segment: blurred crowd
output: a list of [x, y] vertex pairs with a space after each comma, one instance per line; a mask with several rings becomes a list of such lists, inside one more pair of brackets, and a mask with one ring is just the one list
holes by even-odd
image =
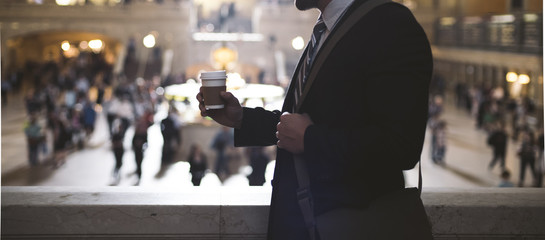
[[[534, 187], [542, 187], [545, 170], [543, 132], [543, 126], [539, 125], [538, 109], [532, 99], [525, 97], [513, 98], [508, 96], [502, 87], [476, 86], [469, 86], [460, 82], [455, 85], [455, 104], [457, 108], [465, 111], [475, 120], [475, 128], [487, 134], [486, 144], [491, 148], [492, 155], [489, 165], [490, 171], [498, 164], [501, 170], [501, 181], [498, 186], [503, 187], [516, 186], [523, 187], [527, 171], [529, 169]], [[447, 146], [447, 122], [443, 117], [445, 93], [443, 88], [436, 86], [444, 86], [436, 83], [431, 90], [429, 105], [429, 120], [428, 125], [431, 131], [431, 161], [437, 164], [444, 165]], [[511, 179], [511, 172], [506, 167], [506, 158], [508, 141], [514, 141], [517, 146], [516, 154], [520, 162], [519, 177], [516, 185]], [[442, 78], [438, 76], [435, 82], [442, 82]]]
[[[113, 75], [111, 65], [104, 63], [100, 54], [82, 52], [79, 57], [72, 59], [63, 59], [42, 64], [31, 63], [13, 81], [9, 81], [9, 88], [5, 91], [14, 91], [12, 85], [32, 79], [31, 87], [21, 88], [24, 95], [24, 102], [28, 118], [24, 125], [28, 148], [28, 161], [31, 166], [43, 165], [58, 168], [65, 163], [67, 155], [75, 151], [94, 146], [93, 138], [98, 118], [103, 114], [107, 123], [108, 140], [115, 163], [111, 175], [110, 185], [118, 185], [121, 180], [120, 170], [123, 165], [125, 153], [132, 150], [136, 166], [137, 186], [143, 173], [142, 164], [148, 144], [148, 129], [155, 124], [159, 125], [163, 140], [161, 156], [154, 156], [161, 160], [161, 172], [177, 161], [186, 161], [190, 164], [191, 182], [198, 187], [206, 174], [215, 173], [221, 182], [239, 171], [239, 167], [230, 167], [235, 162], [240, 162], [240, 158], [246, 158], [253, 171], [247, 173], [249, 185], [262, 185], [266, 182], [264, 176], [266, 166], [270, 159], [263, 148], [246, 149], [241, 151], [234, 148], [232, 130], [220, 129], [215, 137], [211, 139], [208, 146], [215, 155], [216, 159], [209, 159], [203, 149], [208, 143], [192, 142], [188, 153], [180, 154], [182, 150], [182, 125], [181, 114], [176, 106], [175, 102], [169, 102], [155, 90], [162, 85], [159, 76], [151, 76], [148, 81], [141, 78], [129, 79], [129, 74]], [[128, 54], [125, 64], [129, 70], [137, 64], [130, 58], [135, 54]], [[159, 108], [168, 108], [165, 118], [156, 120]], [[123, 145], [127, 140], [131, 142], [131, 150]], [[172, 82], [173, 76], [169, 76], [163, 83]], [[2, 93], [3, 98], [9, 94]], [[135, 53], [133, 48], [129, 53]]]
[[[135, 78], [139, 64], [135, 59], [135, 44], [129, 44], [124, 73], [114, 76], [112, 66], [104, 61], [100, 53], [82, 52], [77, 58], [62, 58], [58, 61], [51, 61], [43, 64], [27, 63], [25, 68], [2, 80], [2, 105], [8, 104], [7, 93], [11, 91], [22, 91], [28, 118], [24, 125], [24, 132], [27, 138], [28, 160], [31, 166], [42, 164], [58, 168], [65, 163], [67, 154], [91, 146], [98, 117], [102, 114], [107, 119], [108, 137], [115, 163], [112, 173], [111, 185], [118, 185], [121, 179], [120, 172], [126, 151], [133, 151], [136, 167], [137, 185], [142, 177], [142, 164], [148, 143], [148, 129], [155, 124], [159, 125], [163, 140], [163, 144], [160, 159], [162, 168], [178, 161], [187, 161], [190, 165], [191, 182], [197, 187], [207, 173], [214, 173], [221, 181], [238, 172], [241, 159], [246, 159], [251, 170], [246, 172], [249, 185], [263, 185], [265, 181], [265, 169], [271, 158], [271, 154], [261, 147], [238, 149], [234, 148], [232, 129], [220, 128], [214, 137], [207, 143], [188, 142], [188, 153], [180, 154], [184, 141], [182, 132], [183, 126], [179, 111], [174, 102], [169, 102], [155, 90], [166, 83], [180, 82], [183, 76], [170, 76], [161, 81], [157, 71], [144, 71], [144, 78]], [[457, 108], [467, 112], [474, 119], [476, 131], [483, 131], [488, 135], [486, 143], [491, 149], [489, 171], [499, 165], [502, 181], [499, 186], [523, 186], [529, 170], [534, 187], [542, 187], [545, 168], [543, 153], [543, 127], [539, 125], [537, 105], [529, 97], [510, 98], [502, 87], [470, 86], [459, 82], [455, 87], [453, 102]], [[430, 91], [428, 127], [431, 133], [430, 156], [433, 163], [444, 166], [448, 160], [445, 156], [448, 149], [448, 125], [443, 116], [445, 101], [445, 86], [443, 77], [437, 75]], [[510, 140], [516, 143], [520, 169], [516, 183], [510, 179], [512, 174], [506, 166], [507, 144]], [[164, 117], [156, 119], [160, 106], [168, 106]], [[146, 65], [160, 69], [160, 62], [152, 61]], [[152, 59], [160, 59], [160, 51], [155, 49]], [[124, 148], [124, 142], [130, 137], [131, 149]], [[30, 83], [30, 87], [21, 87], [22, 82]], [[129, 128], [133, 130], [134, 134], [127, 134]], [[207, 156], [211, 151], [214, 158]]]
[[93, 132], [97, 116], [97, 110], [101, 111], [100, 107], [108, 96], [107, 90], [112, 81], [112, 67], [103, 61], [100, 55], [84, 52], [76, 58], [64, 58], [59, 61], [52, 61], [42, 64], [28, 62], [23, 70], [13, 75], [10, 85], [15, 86], [18, 91], [21, 83], [26, 82], [31, 83], [31, 87], [25, 87], [19, 90], [24, 91], [24, 100], [28, 121], [25, 125], [25, 133], [27, 137], [29, 148], [29, 161], [31, 165], [38, 165], [38, 155], [49, 156], [50, 163], [56, 168], [64, 164], [67, 153], [74, 150], [84, 148], [86, 142]]

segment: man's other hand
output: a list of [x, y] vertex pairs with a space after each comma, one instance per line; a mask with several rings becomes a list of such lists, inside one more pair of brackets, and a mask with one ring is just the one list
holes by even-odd
[[277, 128], [276, 136], [278, 139], [277, 146], [290, 152], [294, 154], [299, 154], [304, 152], [304, 138], [305, 132], [307, 127], [313, 124], [312, 120], [310, 119], [309, 115], [305, 114], [296, 114], [284, 113], [280, 118], [280, 122], [278, 123]]

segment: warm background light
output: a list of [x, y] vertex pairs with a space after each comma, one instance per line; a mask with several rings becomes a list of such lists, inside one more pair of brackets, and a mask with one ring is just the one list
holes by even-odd
[[94, 52], [100, 52], [100, 51], [102, 48], [103, 44], [101, 40], [97, 39], [89, 41], [88, 45], [93, 51]]
[[84, 50], [88, 48], [88, 42], [86, 41], [81, 41], [79, 44], [79, 49], [80, 47], [83, 51]]
[[69, 0], [56, 0], [56, 4], [60, 6], [67, 6], [72, 2]]
[[528, 84], [530, 81], [530, 79], [528, 75], [526, 74], [520, 74], [518, 77], [518, 82], [521, 84]]
[[61, 49], [64, 51], [68, 51], [70, 48], [70, 43], [67, 41], [63, 41], [61, 44]]
[[508, 82], [516, 82], [518, 79], [518, 75], [514, 72], [508, 72], [506, 76], [507, 83]]
[[215, 63], [219, 65], [219, 69], [223, 69], [224, 70], [228, 68], [232, 67], [232, 64], [237, 61], [238, 55], [237, 57], [237, 52], [233, 49], [224, 46], [217, 49], [212, 52], [212, 56], [214, 63]]

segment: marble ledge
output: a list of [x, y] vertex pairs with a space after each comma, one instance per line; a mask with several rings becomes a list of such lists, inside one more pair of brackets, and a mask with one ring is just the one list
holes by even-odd
[[92, 235], [134, 235], [143, 236], [148, 235], [175, 236], [175, 238], [196, 239], [214, 239], [223, 234], [232, 233], [236, 235], [242, 233], [249, 236], [256, 234], [262, 238], [266, 231], [271, 189], [263, 187], [231, 188], [226, 187], [212, 188], [163, 189], [139, 187], [110, 187], [90, 188], [68, 187], [2, 187], [2, 237], [25, 235], [37, 237], [42, 235], [51, 236], [57, 234], [65, 236]]
[[[263, 239], [266, 233], [271, 189], [264, 187], [231, 188], [227, 187], [214, 188], [162, 189], [135, 187], [112, 187], [90, 188], [68, 187], [2, 187], [2, 238], [29, 236], [36, 239], [40, 236], [63, 236], [67, 239], [81, 238], [81, 236], [105, 236], [108, 240], [111, 236], [148, 239], [237, 239]], [[481, 188], [479, 189], [425, 189], [422, 196], [429, 218], [433, 225], [433, 232], [437, 239], [476, 239], [489, 239], [484, 236], [494, 236], [490, 239], [527, 237], [531, 239], [545, 237], [545, 189], [519, 188], [504, 189], [496, 188]]]

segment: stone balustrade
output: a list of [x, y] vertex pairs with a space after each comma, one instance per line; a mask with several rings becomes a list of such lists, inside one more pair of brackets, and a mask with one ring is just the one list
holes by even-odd
[[[138, 187], [101, 187], [97, 188], [63, 187], [2, 187], [1, 204], [1, 239], [211, 239], [265, 239], [270, 198], [270, 187], [231, 188], [227, 187], [215, 188], [164, 189]], [[508, 189], [492, 188], [480, 189], [425, 189], [422, 196], [428, 214], [433, 225], [433, 231], [436, 239], [545, 239], [545, 189], [515, 188]]]

